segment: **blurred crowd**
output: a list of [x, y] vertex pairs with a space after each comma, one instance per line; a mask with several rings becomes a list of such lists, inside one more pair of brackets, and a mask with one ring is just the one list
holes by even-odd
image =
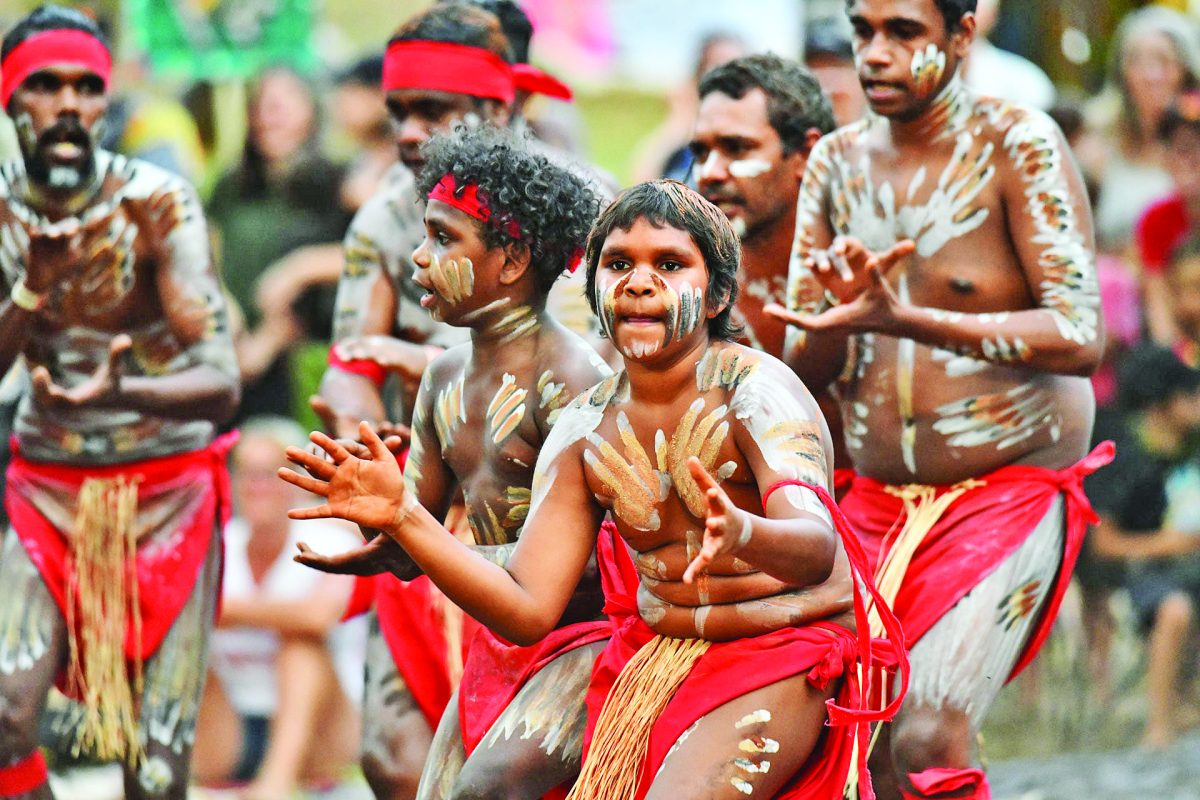
[[[236, 343], [243, 383], [240, 444], [234, 455], [236, 518], [227, 535], [223, 609], [195, 752], [197, 780], [215, 784], [257, 778], [265, 784], [328, 780], [356, 759], [363, 630], [338, 625], [354, 581], [303, 569], [289, 560], [299, 537], [328, 553], [357, 543], [353, 530], [286, 520], [296, 490], [273, 477], [287, 445], [304, 442], [304, 431], [320, 425], [308, 404], [325, 367], [345, 230], [356, 212], [398, 157], [381, 87], [382, 56], [373, 52], [318, 78], [284, 66], [270, 67], [245, 88], [245, 135], [236, 164], [221, 170], [217, 156], [219, 91], [201, 82], [176, 97], [156, 88], [148, 75], [117, 79], [103, 141], [109, 149], [144, 158], [186, 176], [202, 190], [221, 275], [236, 316]], [[1109, 334], [1105, 366], [1093, 377], [1098, 404], [1094, 439], [1117, 441], [1117, 461], [1091, 478], [1089, 493], [1101, 517], [1077, 570], [1089, 640], [1089, 668], [1097, 699], [1111, 691], [1109, 642], [1125, 608], [1145, 640], [1146, 746], [1162, 747], [1199, 718], [1197, 629], [1200, 616], [1200, 20], [1166, 6], [1148, 5], [1125, 16], [1113, 36], [1104, 86], [1091, 98], [1060, 93], [1039, 66], [980, 37], [966, 74], [976, 90], [1047, 110], [1065, 131], [1087, 181], [1096, 223], [1099, 279]], [[632, 152], [629, 179], [692, 176], [691, 132], [698, 104], [696, 85], [707, 70], [754, 49], [739, 34], [716, 31], [698, 44], [692, 79], [670, 92], [662, 121]], [[831, 99], [839, 125], [865, 113], [846, 22], [837, 17], [808, 23], [803, 57]], [[528, 113], [533, 132], [569, 149], [586, 140], [580, 116], [561, 102], [542, 98]], [[261, 721], [284, 714], [300, 742], [246, 741], [232, 714]], [[997, 20], [999, 0], [980, 0], [979, 31], [987, 33]], [[10, 376], [0, 388], [0, 403], [20, 392], [19, 377]], [[338, 748], [310, 746], [314, 736]]]

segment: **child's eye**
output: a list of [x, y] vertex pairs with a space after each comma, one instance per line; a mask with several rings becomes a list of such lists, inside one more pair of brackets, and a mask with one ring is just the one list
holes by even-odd
[[628, 262], [621, 260], [608, 261], [607, 268], [614, 271], [622, 271], [629, 268]]
[[451, 239], [446, 233], [438, 231], [435, 235], [436, 240], [439, 245], [445, 246], [451, 243]]
[[683, 269], [683, 265], [675, 261], [666, 261], [662, 263], [661, 267], [664, 271], [671, 272], [677, 271]]

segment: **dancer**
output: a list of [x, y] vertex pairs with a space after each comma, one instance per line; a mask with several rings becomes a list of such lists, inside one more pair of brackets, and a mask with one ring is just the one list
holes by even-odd
[[107, 101], [111, 53], [95, 22], [76, 11], [45, 5], [18, 21], [0, 46], [0, 101], [16, 123], [23, 159], [0, 166], [0, 278], [9, 299], [0, 304], [0, 373], [20, 355], [31, 368], [32, 389], [20, 402], [14, 427], [16, 451], [7, 473], [6, 503], [11, 523], [0, 565], [0, 696], [0, 797], [50, 798], [45, 764], [36, 746], [38, 723], [54, 680], [82, 702], [77, 747], [100, 759], [124, 761], [126, 797], [181, 799], [186, 795], [193, 734], [220, 574], [220, 527], [228, 513], [224, 440], [214, 440], [216, 425], [231, 416], [238, 401], [238, 376], [221, 289], [211, 265], [205, 223], [195, 191], [180, 179], [146, 163], [96, 149], [95, 135]]
[[[662, 180], [627, 190], [601, 217], [587, 239], [587, 284], [603, 328], [624, 357], [625, 370], [589, 389], [564, 408], [539, 453], [523, 534], [504, 568], [477, 557], [442, 528], [367, 424], [359, 429], [371, 455], [362, 459], [320, 432], [311, 435], [329, 459], [293, 448], [288, 455], [313, 477], [282, 471], [280, 477], [327, 498], [321, 506], [291, 511], [293, 518], [342, 517], [387, 532], [450, 598], [506, 640], [531, 645], [554, 630], [583, 574], [606, 511], [636, 556], [636, 599], [615, 581], [608, 601], [618, 623], [598, 664], [589, 698], [591, 744], [572, 798], [773, 796], [787, 785], [792, 797], [840, 797], [855, 741], [851, 724], [822, 736], [827, 716], [839, 724], [860, 720], [862, 693], [855, 690], [859, 649], [869, 662], [870, 640], [859, 641], [847, 627], [858, 581], [832, 521], [837, 512], [828, 494], [832, 458], [825, 424], [813, 400], [785, 366], [768, 356], [728, 342], [740, 251], [732, 226], [719, 210], [682, 184]], [[841, 536], [852, 553], [861, 556], [852, 537]]]
[[848, 5], [861, 81], [874, 113], [820, 141], [810, 157], [801, 197], [789, 298], [793, 311], [771, 310], [796, 328], [788, 358], [808, 385], [822, 388], [837, 378], [846, 440], [858, 475], [841, 505], [875, 565], [875, 581], [900, 618], [911, 651], [912, 691], [875, 756], [893, 759], [901, 797], [988, 797], [987, 778], [974, 764], [975, 735], [1003, 682], [1028, 664], [1049, 631], [1092, 513], [1081, 488], [1082, 477], [1108, 460], [1107, 446], [1086, 459], [1094, 404], [1088, 375], [1099, 362], [1104, 336], [1095, 271], [1090, 213], [1081, 180], [1059, 129], [1044, 113], [970, 94], [957, 74], [975, 33], [974, 0], [855, 0]]

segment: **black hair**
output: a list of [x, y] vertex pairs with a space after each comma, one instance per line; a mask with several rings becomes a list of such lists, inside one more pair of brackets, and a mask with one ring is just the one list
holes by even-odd
[[381, 86], [383, 71], [383, 55], [375, 53], [365, 56], [350, 64], [335, 76], [334, 83], [339, 86], [350, 85], [361, 85], [376, 89]]
[[1200, 371], [1188, 366], [1169, 348], [1147, 343], [1139, 345], [1128, 352], [1119, 364], [1118, 373], [1119, 401], [1124, 410], [1136, 412], [1167, 403], [1176, 395], [1194, 392], [1200, 388]]
[[707, 295], [710, 311], [724, 302], [725, 307], [708, 322], [708, 331], [712, 339], [731, 340], [741, 333], [740, 327], [733, 323], [731, 315], [738, 296], [737, 275], [741, 259], [740, 241], [725, 214], [696, 191], [677, 181], [657, 180], [636, 185], [624, 191], [599, 217], [588, 236], [585, 257], [587, 265], [586, 281], [588, 301], [594, 313], [599, 314], [594, 290], [601, 250], [608, 236], [617, 228], [627, 232], [640, 218], [659, 228], [671, 227], [687, 232], [702, 254], [708, 273]]
[[814, 76], [801, 63], [772, 54], [756, 54], [735, 59], [712, 69], [702, 77], [699, 86], [700, 98], [717, 91], [738, 101], [753, 89], [760, 89], [766, 94], [768, 120], [781, 139], [785, 154], [805, 150], [808, 130], [815, 128], [823, 135], [837, 127], [830, 104]]
[[[453, 175], [457, 186], [474, 185], [493, 213], [487, 223], [480, 223], [483, 241], [489, 248], [502, 247], [515, 243], [528, 247], [540, 288], [546, 292], [579, 252], [600, 208], [600, 195], [587, 180], [535, 150], [528, 138], [505, 129], [485, 125], [472, 128], [461, 127], [449, 133], [437, 135], [421, 148], [425, 160], [418, 179], [418, 189], [423, 197], [447, 174]], [[515, 223], [519, 237], [509, 232], [510, 223]]]
[[416, 40], [466, 45], [489, 50], [509, 63], [513, 62], [512, 48], [498, 18], [491, 12], [474, 3], [456, 1], [435, 5], [406, 22], [398, 29], [389, 42]]
[[79, 30], [92, 35], [111, 51], [110, 43], [95, 20], [78, 10], [53, 4], [45, 4], [38, 7], [20, 20], [7, 32], [0, 47], [0, 60], [6, 59], [11, 52], [20, 44], [35, 35], [52, 30]]
[[806, 26], [805, 35], [804, 54], [806, 61], [824, 56], [847, 62], [853, 62], [853, 47], [844, 19], [826, 16], [811, 22]]
[[[963, 16], [969, 13], [975, 13], [977, 6], [977, 0], [933, 0], [935, 6], [941, 13], [944, 19], [947, 33], [951, 33], [960, 29]], [[855, 0], [846, 0], [848, 8]]]
[[512, 0], [471, 0], [472, 4], [477, 6], [496, 16], [511, 48], [514, 63], [528, 63], [533, 29], [530, 19], [517, 3]]

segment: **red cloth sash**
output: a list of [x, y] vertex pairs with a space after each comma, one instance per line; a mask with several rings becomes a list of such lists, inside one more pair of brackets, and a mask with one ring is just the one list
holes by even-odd
[[[1055, 497], [1065, 494], [1066, 524], [1063, 559], [1053, 591], [1036, 628], [1008, 679], [1016, 676], [1032, 660], [1050, 632], [1089, 524], [1098, 521], [1083, 490], [1083, 478], [1111, 461], [1116, 448], [1106, 441], [1075, 465], [1060, 471], [1031, 466], [1011, 465], [977, 478], [985, 484], [967, 491], [951, 505], [916, 550], [893, 606], [910, 645], [916, 642], [965, 595], [1018, 549], [1047, 513]], [[888, 538], [904, 524], [903, 500], [886, 491], [886, 485], [858, 474], [840, 506], [860, 538], [871, 564], [882, 564]], [[939, 494], [952, 488], [938, 487]]]
[[145, 660], [155, 652], [191, 594], [207, 553], [214, 527], [218, 520], [223, 529], [231, 512], [229, 477], [225, 459], [237, 436], [228, 433], [201, 450], [117, 465], [81, 466], [31, 462], [21, 456], [14, 445], [14, 454], [7, 472], [6, 508], [17, 535], [65, 618], [67, 588], [73, 576], [69, 542], [38, 510], [34, 497], [38, 484], [54, 484], [57, 490], [76, 495], [87, 478], [139, 477], [138, 492], [139, 503], [172, 488], [187, 487], [195, 492], [198, 502], [188, 507], [191, 516], [178, 520], [177, 530], [167, 547], [158, 541], [140, 545], [136, 562], [142, 635], [138, 641], [133, 624], [127, 625], [125, 648], [127, 658]]

